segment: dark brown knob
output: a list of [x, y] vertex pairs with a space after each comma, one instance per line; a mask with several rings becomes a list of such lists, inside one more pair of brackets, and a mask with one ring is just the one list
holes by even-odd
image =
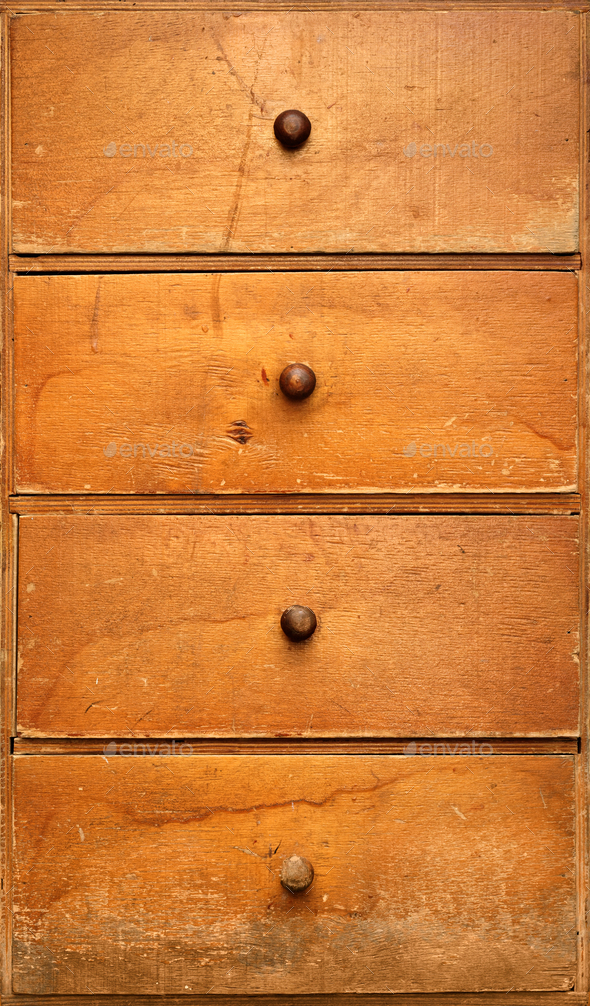
[[282, 372], [279, 380], [281, 391], [288, 397], [294, 400], [302, 400], [310, 396], [314, 390], [316, 385], [316, 378], [312, 369], [304, 364], [298, 363], [294, 363], [287, 366]]
[[281, 628], [288, 638], [296, 642], [304, 640], [310, 637], [314, 632], [317, 626], [317, 621], [314, 611], [307, 606], [293, 605], [285, 610], [281, 617]]
[[293, 855], [284, 860], [281, 868], [280, 879], [282, 886], [293, 893], [302, 891], [309, 887], [314, 878], [314, 872], [312, 864], [304, 857]]
[[310, 134], [311, 128], [311, 123], [305, 114], [297, 110], [287, 110], [279, 114], [274, 123], [274, 132], [277, 139], [284, 146], [290, 148], [294, 148], [306, 141]]

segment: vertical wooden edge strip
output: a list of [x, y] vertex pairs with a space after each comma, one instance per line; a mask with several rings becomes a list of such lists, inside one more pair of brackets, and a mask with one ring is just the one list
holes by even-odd
[[1, 409], [2, 419], [0, 463], [2, 467], [1, 531], [2, 551], [2, 616], [0, 620], [0, 651], [2, 655], [0, 701], [1, 710], [0, 753], [0, 857], [2, 936], [0, 940], [1, 995], [12, 992], [11, 959], [12, 930], [10, 913], [12, 808], [10, 761], [10, 746], [13, 729], [14, 701], [14, 688], [13, 659], [15, 632], [15, 609], [10, 600], [16, 596], [16, 553], [18, 522], [9, 512], [8, 497], [12, 487], [12, 361], [12, 304], [9, 268], [10, 236], [10, 161], [9, 28], [10, 14], [5, 8], [0, 16], [0, 82], [2, 103], [0, 145], [1, 171], [0, 244], [0, 306], [2, 325]]
[[1, 984], [1, 996], [12, 992], [12, 913], [10, 907], [12, 900], [12, 859], [13, 837], [12, 778], [11, 738], [14, 731], [16, 678], [15, 674], [16, 630], [17, 564], [18, 548], [18, 517], [4, 515], [2, 534], [3, 562], [3, 585], [2, 589], [4, 616], [2, 620], [2, 688], [1, 692], [2, 724], [0, 747], [1, 776], [0, 781], [0, 871], [1, 881], [0, 902], [2, 906], [2, 932], [0, 965], [2, 969]]
[[581, 744], [580, 756], [576, 761], [576, 813], [578, 952], [576, 991], [588, 993], [589, 987], [587, 935], [588, 931], [588, 841], [589, 833], [588, 820], [590, 747], [589, 742], [589, 694], [588, 603], [589, 537], [588, 533], [589, 469], [587, 426], [588, 418], [588, 252], [590, 243], [588, 211], [588, 168], [590, 153], [589, 137], [587, 132], [590, 121], [588, 78], [590, 67], [588, 62], [590, 21], [587, 13], [580, 13], [580, 158], [580, 247], [582, 266], [579, 276], [579, 372], [578, 432], [579, 482], [581, 496], [580, 599], [581, 608], [580, 615], [581, 646], [580, 653], [580, 722]]
[[14, 392], [13, 369], [13, 296], [14, 276], [10, 270], [10, 257], [12, 248], [11, 193], [11, 113], [10, 90], [10, 27], [11, 15], [6, 12], [0, 15], [2, 22], [2, 70], [1, 84], [2, 96], [1, 173], [2, 203], [0, 209], [1, 244], [2, 320], [2, 369], [1, 378], [2, 400], [2, 506], [14, 490], [14, 437], [13, 410]]

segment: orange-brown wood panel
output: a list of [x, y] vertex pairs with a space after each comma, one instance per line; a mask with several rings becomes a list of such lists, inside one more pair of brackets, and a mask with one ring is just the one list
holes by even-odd
[[[576, 488], [576, 411], [577, 279], [572, 273], [449, 272], [280, 274], [64, 276], [16, 277], [15, 286], [17, 488], [19, 492], [174, 493], [402, 491], [566, 491]], [[278, 389], [282, 368], [294, 361], [307, 363], [317, 375], [316, 391], [304, 401], [291, 401]]]
[[[235, 757], [139, 758], [135, 757], [15, 757], [16, 869], [13, 893], [15, 993], [205, 993], [408, 992], [571, 989], [576, 959], [573, 757]], [[293, 854], [306, 856], [315, 869], [314, 883], [306, 893], [292, 894], [278, 882], [283, 859]]]
[[[578, 247], [579, 15], [576, 11], [440, 10], [439, 11], [305, 11], [60, 11], [12, 19], [13, 243], [17, 252], [257, 251], [574, 252]], [[300, 107], [312, 120], [311, 138], [298, 150], [284, 150], [273, 136], [273, 121], [279, 112]]]
[[[437, 993], [428, 994], [428, 1006], [565, 1006], [576, 1006], [588, 1006], [588, 993], [568, 991], [566, 999], [563, 992], [539, 992]], [[297, 1006], [391, 1006], [391, 994], [386, 992], [361, 994], [357, 993], [331, 994], [312, 993], [307, 995], [298, 995]], [[154, 1000], [148, 995], [124, 994], [116, 996], [95, 994], [92, 999], [92, 1006], [154, 1006]], [[158, 1003], [164, 1006], [208, 1006], [204, 996], [185, 992], [181, 995], [160, 997]], [[88, 995], [57, 994], [51, 998], [50, 1006], [88, 1006]], [[216, 995], [216, 1006], [253, 1006], [250, 996], [232, 993]], [[2, 996], [3, 1006], [38, 1006], [38, 996], [6, 994]], [[404, 993], [396, 995], [395, 1006], [425, 1006], [423, 994], [417, 993]], [[264, 1006], [285, 1006], [285, 999], [281, 994], [265, 996]]]
[[[20, 517], [18, 725], [27, 736], [155, 737], [240, 736], [578, 736], [578, 519], [574, 517], [120, 516]], [[311, 639], [293, 644], [280, 629], [280, 613], [291, 604], [310, 605], [320, 624]]]

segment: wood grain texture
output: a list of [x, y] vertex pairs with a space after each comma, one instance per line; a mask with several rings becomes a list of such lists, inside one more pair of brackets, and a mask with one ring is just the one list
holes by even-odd
[[350, 738], [338, 739], [316, 738], [282, 738], [278, 740], [263, 737], [253, 740], [241, 738], [208, 739], [187, 737], [171, 742], [170, 738], [149, 739], [143, 748], [128, 738], [37, 738], [15, 737], [13, 741], [13, 754], [18, 755], [74, 755], [105, 754], [125, 757], [130, 755], [129, 744], [136, 745], [133, 749], [135, 755], [180, 756], [234, 754], [240, 755], [323, 754], [340, 755], [344, 754], [395, 755], [407, 754], [408, 745], [414, 745], [419, 756], [478, 756], [483, 749], [484, 754], [504, 755], [525, 754], [546, 755], [559, 754], [578, 754], [578, 738], [475, 738], [471, 736], [463, 738], [434, 738], [430, 736], [420, 738]]
[[456, 270], [576, 271], [581, 268], [581, 255], [523, 255], [513, 254], [455, 255], [365, 254], [357, 255], [349, 253], [345, 255], [312, 254], [296, 255], [227, 255], [223, 254], [209, 255], [98, 255], [68, 254], [31, 256], [10, 255], [10, 271], [26, 275], [42, 273], [86, 273], [207, 272], [244, 272], [268, 269], [281, 272], [299, 271], [436, 270]]
[[[578, 736], [578, 519], [563, 517], [158, 517], [69, 516], [20, 517], [18, 725], [24, 736], [164, 737], [215, 736], [571, 736]], [[320, 626], [305, 643], [290, 643], [278, 627], [282, 611], [292, 603], [306, 603], [314, 609]]]
[[[523, 491], [570, 491], [576, 488], [576, 370], [577, 280], [573, 274], [549, 273], [335, 273], [293, 274], [56, 276], [15, 277], [15, 318], [17, 485], [18, 492], [173, 493], [404, 491], [408, 492]], [[303, 402], [289, 401], [278, 388], [282, 368], [294, 360], [310, 365], [317, 375], [316, 391]]]
[[[520, 10], [524, 11], [567, 10], [586, 13], [590, 8], [589, 3], [578, 0], [487, 0], [485, 7], [491, 10]], [[444, 10], [448, 0], [420, 0], [420, 7], [416, 8], [416, 0], [363, 0], [354, 6], [354, 11]], [[211, 10], [211, 0], [134, 0], [133, 5], [134, 10], [196, 11]], [[63, 0], [39, 0], [34, 4], [28, 0], [12, 3], [8, 0], [0, 0], [0, 9], [8, 10], [16, 16], [23, 13], [63, 10]], [[303, 0], [292, 0], [294, 10], [320, 11], [330, 9], [351, 11], [350, 0], [311, 0], [304, 6]], [[250, 10], [260, 11], [260, 3], [255, 0], [225, 0], [224, 12], [239, 13]], [[68, 0], [68, 10], [81, 11], [96, 11], [96, 0]], [[482, 9], [480, 0], [454, 0], [453, 9], [471, 11]], [[289, 0], [265, 0], [264, 11], [289, 11]], [[121, 10], [120, 0], [102, 0], [101, 10]]]
[[[330, 1006], [331, 1002], [342, 1006], [391, 1006], [392, 1002], [397, 1006], [587, 1006], [589, 994], [572, 991], [562, 992], [478, 993], [474, 994], [454, 993], [429, 993], [427, 1000], [423, 994], [395, 994], [395, 1000], [390, 993], [348, 994], [332, 994], [328, 997], [322, 994], [298, 995], [295, 1001], [298, 1006]], [[134, 995], [103, 996], [94, 994], [91, 1006], [153, 1006], [154, 1000], [150, 996]], [[181, 996], [159, 996], [157, 1002], [163, 1006], [205, 1006], [211, 1002], [204, 996], [185, 994]], [[47, 1002], [52, 1006], [88, 1006], [88, 993], [84, 997], [73, 995], [53, 995]], [[8, 994], [2, 997], [3, 1006], [38, 1006], [38, 997]], [[232, 993], [227, 996], [217, 994], [215, 1004], [230, 1004], [234, 1006], [253, 1006], [250, 997]], [[264, 996], [264, 1006], [285, 1006], [284, 996]]]
[[[14, 992], [31, 994], [72, 993], [293, 992], [411, 992], [570, 988], [575, 961], [573, 760], [569, 758], [476, 759], [326, 758], [56, 759], [14, 759], [16, 852]], [[308, 894], [294, 896], [280, 887], [277, 874], [282, 858], [294, 851], [309, 856], [317, 876]]]
[[[578, 246], [579, 14], [572, 11], [422, 11], [330, 10], [327, 23], [325, 10], [203, 11], [59, 11], [12, 19], [13, 129], [13, 250], [23, 253], [176, 251], [233, 252], [575, 252]], [[286, 152], [275, 140], [272, 125], [279, 111], [296, 107], [312, 119], [312, 136], [301, 149]], [[437, 158], [427, 153], [437, 143]]]
[[[590, 459], [588, 434], [590, 370], [588, 313], [590, 309], [588, 259], [590, 248], [590, 213], [588, 164], [590, 159], [590, 90], [587, 83], [590, 78], [589, 18], [586, 14], [582, 19], [581, 32], [581, 52], [586, 84], [583, 89], [581, 114], [581, 146], [584, 151], [585, 168], [580, 211], [581, 239], [584, 257], [584, 270], [580, 285], [580, 300], [579, 305], [581, 338], [579, 365], [581, 374], [586, 375], [580, 382], [580, 399], [578, 440], [580, 452], [580, 477], [584, 490], [584, 539], [581, 554], [580, 574], [582, 583], [590, 584], [589, 546], [590, 542], [588, 531], [590, 524], [589, 498], [590, 480]], [[590, 794], [590, 645], [588, 626], [588, 604], [581, 603], [581, 625], [583, 644], [581, 651], [581, 666], [587, 670], [581, 674], [580, 687], [581, 721], [580, 756], [576, 761], [577, 803], [577, 881], [579, 945], [576, 988], [587, 992], [590, 988], [590, 956], [588, 952], [590, 897], [590, 823], [589, 816]]]
[[[556, 9], [586, 12], [590, 9], [588, 3], [577, 0], [486, 0], [485, 9], [496, 10], [543, 11]], [[264, 10], [273, 12], [294, 10], [321, 11], [328, 10], [351, 11], [350, 0], [310, 0], [306, 3], [302, 0], [264, 0]], [[194, 11], [211, 10], [211, 0], [133, 0], [134, 11]], [[9, 10], [11, 14], [32, 13], [36, 14], [42, 11], [63, 11], [63, 0], [38, 0], [34, 3], [23, 0], [15, 3], [8, 0], [0, 0], [0, 9]], [[379, 11], [416, 10], [416, 0], [362, 0], [354, 5], [354, 11]], [[224, 11], [238, 17], [242, 11], [260, 11], [260, 0], [225, 0]], [[96, 0], [68, 0], [68, 10], [96, 12]], [[453, 9], [470, 11], [481, 10], [481, 0], [453, 0]], [[419, 10], [448, 10], [448, 0], [420, 0]], [[122, 10], [120, 0], [101, 0], [101, 10]]]
[[488, 492], [479, 494], [423, 494], [417, 493], [395, 494], [264, 494], [252, 495], [181, 494], [168, 497], [150, 495], [120, 496], [83, 494], [40, 496], [27, 495], [9, 497], [10, 513], [24, 515], [88, 513], [101, 514], [252, 514], [281, 513], [400, 514], [439, 513], [576, 515], [580, 513], [581, 497], [576, 493], [559, 493], [511, 494]]
[[[573, 763], [572, 757], [473, 758], [327, 757], [62, 758], [14, 758], [16, 855], [14, 992], [24, 993], [248, 993], [492, 991], [571, 988], [575, 966], [575, 926]], [[283, 857], [296, 852], [310, 858], [317, 876], [307, 894], [294, 896], [280, 886], [277, 875]]]
[[[10, 516], [8, 498], [12, 489], [13, 455], [13, 415], [14, 393], [12, 338], [13, 303], [8, 263], [10, 240], [10, 142], [9, 17], [6, 11], [0, 11], [0, 286], [1, 378], [2, 390], [0, 408], [1, 423], [0, 444], [0, 540], [1, 562], [0, 591], [2, 599], [2, 611], [0, 617], [0, 651], [1, 657], [0, 692], [0, 885], [6, 893], [12, 887], [12, 837], [10, 824], [12, 816], [12, 775], [10, 761], [11, 737], [15, 734], [16, 638], [18, 518]], [[0, 900], [0, 996], [12, 990], [12, 916], [8, 908], [6, 895], [2, 893]]]

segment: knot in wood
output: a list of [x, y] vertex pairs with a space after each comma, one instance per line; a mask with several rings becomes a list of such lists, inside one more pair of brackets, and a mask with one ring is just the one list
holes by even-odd
[[231, 438], [240, 443], [244, 444], [254, 435], [252, 431], [245, 420], [238, 420], [233, 422], [228, 428], [227, 433]]

